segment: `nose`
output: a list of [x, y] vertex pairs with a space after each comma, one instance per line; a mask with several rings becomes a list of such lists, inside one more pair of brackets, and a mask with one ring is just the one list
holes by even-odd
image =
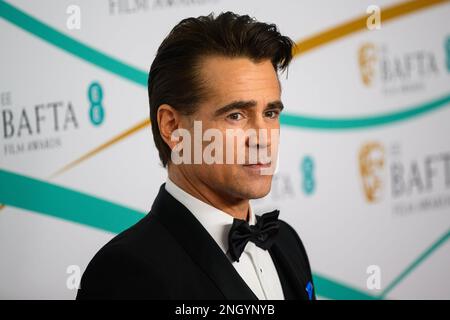
[[271, 145], [271, 132], [272, 126], [267, 123], [262, 115], [255, 115], [249, 123], [249, 127], [248, 128], [250, 133], [246, 139], [246, 143], [247, 147], [260, 149], [269, 148]]

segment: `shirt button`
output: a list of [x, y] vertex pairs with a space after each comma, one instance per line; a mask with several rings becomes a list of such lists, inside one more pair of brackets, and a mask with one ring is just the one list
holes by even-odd
[[261, 267], [260, 270], [261, 274], [263, 271]]

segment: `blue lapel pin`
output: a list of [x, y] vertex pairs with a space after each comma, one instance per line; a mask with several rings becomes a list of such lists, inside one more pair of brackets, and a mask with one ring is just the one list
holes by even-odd
[[313, 285], [311, 281], [309, 281], [306, 286], [305, 289], [307, 291], [309, 300], [312, 300], [313, 294]]

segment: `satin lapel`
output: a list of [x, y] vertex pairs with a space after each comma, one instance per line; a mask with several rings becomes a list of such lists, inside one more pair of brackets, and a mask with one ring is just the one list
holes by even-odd
[[299, 299], [304, 300], [308, 300], [305, 284], [301, 280], [299, 274], [302, 270], [297, 270], [287, 255], [283, 251], [278, 243], [275, 242], [269, 250], [271, 256], [279, 276], [285, 298], [287, 300]]
[[159, 192], [151, 208], [150, 217], [155, 216], [179, 243], [199, 267], [205, 272], [227, 299], [257, 300], [256, 296], [241, 277], [223, 252], [214, 240], [190, 211], [165, 190], [165, 183], [160, 188]]

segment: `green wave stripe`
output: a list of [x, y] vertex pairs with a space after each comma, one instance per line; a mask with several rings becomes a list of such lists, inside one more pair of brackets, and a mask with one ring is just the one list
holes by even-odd
[[[80, 192], [36, 179], [0, 169], [0, 203], [36, 212], [68, 221], [77, 223], [113, 233], [119, 233], [139, 221], [145, 213]], [[320, 275], [315, 274], [314, 279], [318, 294], [329, 299], [373, 299], [375, 298], [361, 291], [344, 285]]]
[[376, 296], [373, 296], [358, 289], [353, 288], [347, 285], [345, 285], [335, 280], [331, 280], [330, 278], [314, 273], [313, 276], [314, 285], [316, 288], [316, 294], [320, 296], [324, 297], [328, 299], [339, 300], [380, 300], [380, 298]]
[[[63, 50], [111, 73], [140, 85], [146, 87], [148, 76], [147, 72], [140, 70], [70, 37], [4, 1], [0, 0], [0, 16], [11, 23], [22, 29]], [[280, 120], [282, 125], [304, 128], [333, 130], [334, 129], [356, 129], [384, 125], [418, 116], [444, 106], [449, 102], [450, 95], [441, 98], [423, 105], [392, 113], [363, 117], [339, 118], [328, 118], [305, 116], [287, 113], [283, 113]]]
[[450, 239], [450, 230], [449, 230], [441, 236], [435, 241], [417, 258], [394, 279], [382, 292], [378, 297], [382, 298], [389, 294], [388, 293], [392, 291], [394, 287], [398, 284], [418, 266], [428, 258], [435, 250], [446, 242]]
[[148, 73], [131, 66], [100, 51], [90, 47], [60, 32], [49, 25], [44, 23], [20, 10], [5, 1], [0, 0], [0, 16], [11, 23], [22, 29], [63, 50], [97, 66], [140, 85], [146, 86], [147, 82]]
[[335, 130], [364, 128], [390, 124], [422, 115], [434, 110], [436, 110], [448, 106], [450, 102], [450, 94], [449, 94], [426, 103], [399, 111], [391, 113], [380, 114], [375, 116], [371, 116], [358, 118], [321, 118], [307, 117], [290, 114], [281, 114], [280, 122], [287, 126], [301, 127], [306, 128]]
[[20, 208], [45, 214], [54, 217], [78, 223], [114, 233], [118, 233], [135, 223], [145, 215], [141, 212], [137, 211], [121, 205], [97, 198], [87, 194], [14, 173], [0, 169], [0, 203]]

